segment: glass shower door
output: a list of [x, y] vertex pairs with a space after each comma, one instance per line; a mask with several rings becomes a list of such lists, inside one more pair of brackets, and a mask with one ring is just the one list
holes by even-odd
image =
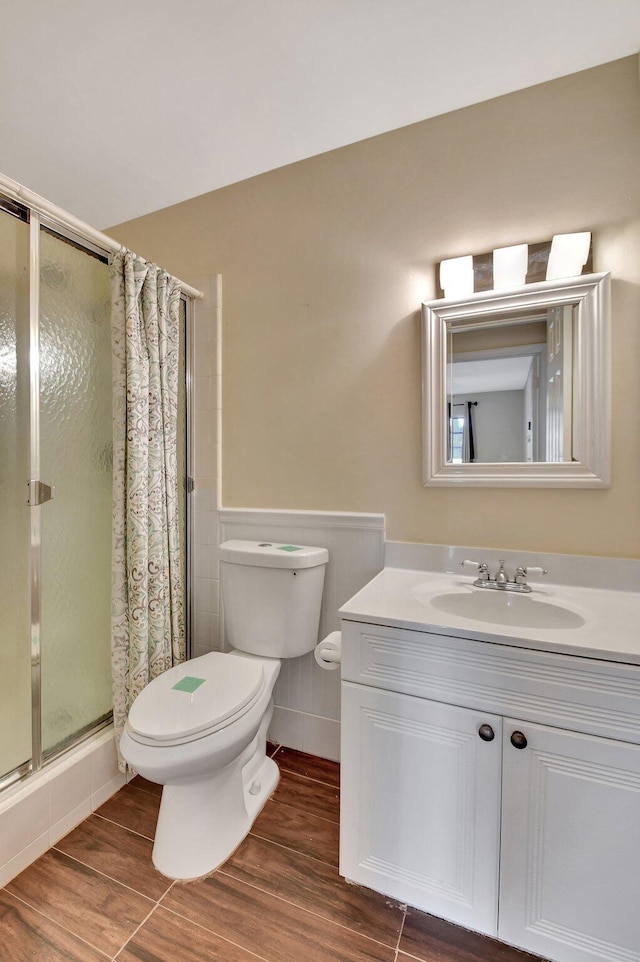
[[[42, 215], [0, 195], [0, 789], [72, 746], [80, 737], [109, 722], [112, 708], [111, 655], [112, 422], [112, 375], [109, 271], [105, 254]], [[186, 482], [187, 409], [186, 304], [181, 305], [179, 428], [179, 471]], [[181, 543], [186, 560], [188, 542], [186, 537], [187, 491], [180, 490]]]
[[112, 499], [112, 388], [109, 274], [105, 260], [47, 230], [40, 230], [40, 478], [55, 489], [54, 499], [41, 506], [41, 658], [42, 748], [46, 757], [108, 716], [112, 707], [110, 650], [111, 529]]
[[31, 756], [32, 732], [29, 587], [29, 553], [30, 519], [26, 496], [26, 483], [29, 473], [29, 230], [26, 212], [16, 207], [14, 214], [0, 208], [0, 583], [0, 779], [30, 762]]

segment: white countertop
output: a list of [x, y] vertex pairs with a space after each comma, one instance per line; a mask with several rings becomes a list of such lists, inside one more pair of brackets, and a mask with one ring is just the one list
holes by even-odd
[[640, 665], [640, 592], [533, 583], [533, 591], [528, 595], [500, 592], [500, 602], [527, 598], [527, 607], [540, 603], [556, 605], [575, 616], [572, 620], [579, 626], [545, 628], [496, 623], [449, 613], [436, 607], [432, 601], [443, 595], [499, 594], [495, 590], [472, 587], [473, 576], [388, 567], [384, 569], [340, 609], [341, 618], [349, 621], [368, 622], [406, 629], [418, 630], [502, 644]]

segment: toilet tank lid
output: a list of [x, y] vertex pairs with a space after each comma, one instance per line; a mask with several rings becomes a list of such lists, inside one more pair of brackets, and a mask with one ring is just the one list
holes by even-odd
[[219, 557], [221, 561], [230, 563], [264, 567], [274, 567], [290, 569], [298, 569], [318, 566], [328, 563], [328, 549], [288, 543], [264, 542], [256, 542], [240, 540], [230, 540], [221, 544]]

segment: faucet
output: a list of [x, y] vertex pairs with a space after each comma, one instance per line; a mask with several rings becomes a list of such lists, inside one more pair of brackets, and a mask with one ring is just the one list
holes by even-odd
[[477, 567], [478, 577], [472, 584], [477, 587], [513, 591], [525, 593], [531, 592], [532, 588], [527, 582], [527, 577], [530, 572], [538, 572], [543, 575], [547, 575], [547, 570], [538, 566], [518, 566], [513, 580], [509, 580], [504, 566], [506, 561], [498, 560], [499, 567], [494, 577], [490, 576], [487, 563], [466, 559], [459, 562], [460, 566], [473, 565]]
[[493, 579], [496, 585], [503, 587], [505, 587], [509, 584], [509, 580], [504, 567], [505, 561], [500, 559], [499, 566], [500, 566]]

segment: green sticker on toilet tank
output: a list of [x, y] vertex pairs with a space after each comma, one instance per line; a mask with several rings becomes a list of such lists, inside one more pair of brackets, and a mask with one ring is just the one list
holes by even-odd
[[201, 686], [205, 681], [205, 679], [193, 677], [194, 676], [185, 676], [173, 686], [173, 690], [185, 691], [191, 693]]
[[299, 551], [304, 549], [300, 546], [286, 545], [282, 545], [277, 548], [280, 550], [291, 552]]

